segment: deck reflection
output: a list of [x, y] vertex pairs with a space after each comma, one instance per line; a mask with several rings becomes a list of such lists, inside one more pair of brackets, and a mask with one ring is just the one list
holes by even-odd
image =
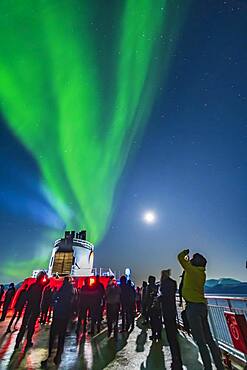
[[[148, 338], [151, 332], [139, 324], [128, 336], [126, 333], [120, 333], [116, 341], [114, 338], [108, 339], [106, 331], [101, 332], [100, 334], [92, 338], [89, 336], [77, 338], [73, 327], [66, 338], [65, 348], [60, 365], [57, 368], [51, 360], [48, 364], [47, 369], [72, 369], [99, 370], [106, 369], [111, 370], [126, 369], [147, 369], [151, 370], [170, 369], [171, 363], [171, 356], [165, 333], [163, 330], [161, 343], [152, 343]], [[32, 370], [41, 368], [41, 361], [46, 358], [49, 333], [49, 326], [38, 326], [34, 336], [34, 346], [25, 353], [22, 349], [14, 351], [15, 340], [17, 331], [4, 335], [9, 319], [5, 322], [0, 324], [0, 369], [19, 369]], [[198, 359], [199, 355], [196, 347], [192, 341], [189, 341], [187, 337], [180, 335], [180, 340], [184, 369], [199, 370], [203, 368]]]

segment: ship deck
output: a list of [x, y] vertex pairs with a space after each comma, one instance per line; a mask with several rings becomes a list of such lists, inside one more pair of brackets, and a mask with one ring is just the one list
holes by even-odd
[[[81, 337], [78, 342], [73, 326], [68, 332], [66, 339], [64, 352], [59, 367], [56, 367], [52, 360], [48, 365], [47, 369], [70, 369], [99, 370], [106, 369], [110, 370], [127, 369], [150, 369], [154, 370], [165, 369], [170, 369], [171, 363], [171, 356], [165, 332], [162, 333], [162, 341], [159, 343], [153, 343], [149, 340], [150, 330], [142, 327], [138, 319], [137, 324], [134, 330], [128, 335], [125, 333], [120, 333], [117, 340], [112, 338], [108, 340], [106, 330], [104, 330], [93, 338], [89, 336]], [[47, 355], [47, 351], [49, 334], [49, 325], [41, 326], [37, 324], [36, 330], [33, 338], [34, 346], [25, 353], [22, 348], [14, 352], [15, 339], [18, 331], [15, 331], [10, 334], [4, 334], [9, 320], [9, 316], [3, 323], [0, 323], [0, 369], [19, 369], [32, 370], [41, 368], [41, 361], [45, 359]], [[191, 339], [180, 331], [179, 339], [184, 367], [184, 369], [195, 370], [202, 370], [203, 368], [198, 351], [197, 347]]]

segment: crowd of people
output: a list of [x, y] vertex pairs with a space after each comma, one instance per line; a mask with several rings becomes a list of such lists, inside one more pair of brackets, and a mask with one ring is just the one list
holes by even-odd
[[[30, 348], [33, 344], [32, 340], [37, 321], [42, 325], [47, 325], [51, 320], [48, 349], [48, 357], [40, 364], [45, 368], [51, 357], [56, 337], [58, 338], [56, 354], [53, 360], [57, 365], [61, 360], [66, 334], [71, 322], [75, 323], [75, 329], [77, 337], [87, 334], [93, 336], [102, 330], [102, 322], [106, 316], [107, 333], [108, 338], [117, 337], [119, 332], [119, 318], [121, 318], [121, 332], [130, 333], [134, 328], [136, 315], [140, 314], [142, 325], [151, 328], [150, 341], [161, 341], [163, 325], [165, 327], [167, 339], [170, 347], [172, 362], [172, 370], [183, 370], [182, 359], [178, 337], [178, 330], [176, 296], [179, 290], [180, 305], [186, 304], [186, 308], [183, 312], [184, 325], [192, 335], [199, 349], [205, 370], [212, 370], [210, 351], [217, 370], [223, 370], [220, 350], [213, 339], [207, 317], [207, 305], [204, 295], [204, 286], [206, 278], [205, 269], [207, 261], [201, 254], [197, 253], [190, 259], [189, 250], [185, 250], [178, 254], [178, 260], [184, 270], [178, 291], [176, 281], [171, 278], [171, 269], [162, 270], [159, 282], [157, 284], [155, 276], [148, 276], [148, 282], [144, 281], [141, 288], [135, 288], [134, 283], [123, 274], [118, 282], [112, 275], [105, 288], [98, 275], [91, 284], [90, 277], [85, 278], [84, 285], [80, 288], [75, 288], [69, 276], [64, 277], [62, 287], [58, 289], [51, 286], [45, 272], [41, 271], [37, 276], [36, 281], [30, 286], [24, 285], [20, 291], [15, 302], [14, 311], [5, 333], [11, 333], [11, 327], [14, 322], [14, 329], [19, 319], [23, 316], [21, 325], [16, 339], [15, 350], [19, 348], [26, 332], [26, 348]], [[3, 303], [2, 315], [0, 321], [4, 321], [16, 291], [12, 282], [4, 295], [4, 287], [0, 285], [0, 299]]]

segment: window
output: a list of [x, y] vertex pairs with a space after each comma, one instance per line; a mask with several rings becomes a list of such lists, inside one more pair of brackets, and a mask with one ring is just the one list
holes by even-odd
[[57, 273], [60, 275], [66, 275], [71, 273], [71, 271], [73, 260], [73, 252], [57, 252], [55, 255], [54, 262], [52, 270], [52, 273]]

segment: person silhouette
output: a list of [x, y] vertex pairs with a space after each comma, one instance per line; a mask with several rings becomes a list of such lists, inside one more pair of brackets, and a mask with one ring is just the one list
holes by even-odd
[[[28, 285], [26, 284], [20, 292], [18, 296], [15, 304], [14, 313], [9, 323], [7, 328], [6, 333], [10, 333], [11, 331], [11, 326], [15, 319], [16, 318], [16, 320], [14, 325], [14, 329], [21, 316], [24, 309], [25, 305], [27, 301], [27, 295]], [[15, 317], [17, 316], [17, 318]]]
[[183, 369], [181, 356], [179, 344], [177, 338], [177, 328], [176, 319], [177, 315], [176, 300], [177, 285], [176, 281], [171, 278], [171, 269], [161, 271], [160, 287], [162, 308], [163, 318], [165, 326], [168, 341], [170, 348], [172, 359], [172, 369], [181, 370]]
[[56, 338], [58, 336], [57, 346], [57, 350], [56, 354], [54, 358], [54, 362], [57, 366], [60, 363], [62, 352], [63, 354], [66, 332], [68, 325], [72, 312], [71, 312], [73, 296], [74, 293], [70, 278], [67, 275], [64, 279], [62, 287], [55, 293], [54, 298], [54, 305], [52, 323], [50, 328], [49, 345], [48, 357], [40, 363], [42, 367], [46, 367], [48, 361], [52, 354], [53, 345]]
[[13, 299], [15, 295], [16, 291], [14, 283], [10, 283], [9, 286], [9, 287], [5, 295], [3, 306], [3, 308], [2, 315], [0, 321], [4, 321], [6, 317], [7, 313], [8, 310], [11, 305]]
[[24, 336], [26, 330], [27, 328], [27, 338], [26, 349], [33, 346], [32, 339], [35, 329], [36, 322], [40, 314], [40, 305], [42, 297], [43, 290], [48, 281], [47, 275], [44, 271], [40, 271], [37, 276], [36, 282], [32, 284], [29, 288], [27, 292], [27, 304], [20, 329], [16, 338], [15, 350], [18, 349], [21, 342]]
[[216, 366], [217, 370], [224, 370], [221, 358], [221, 354], [219, 349], [213, 338], [208, 320], [208, 313], [207, 302], [204, 293], [204, 287], [206, 279], [206, 275], [205, 270], [207, 262], [206, 258], [199, 253], [195, 253], [191, 259], [189, 259], [189, 249], [180, 252], [177, 257], [179, 262], [185, 271], [182, 290], [182, 295], [186, 302], [186, 314], [194, 341], [198, 346], [205, 369], [210, 370], [212, 369], [211, 357], [208, 349], [209, 348]]

